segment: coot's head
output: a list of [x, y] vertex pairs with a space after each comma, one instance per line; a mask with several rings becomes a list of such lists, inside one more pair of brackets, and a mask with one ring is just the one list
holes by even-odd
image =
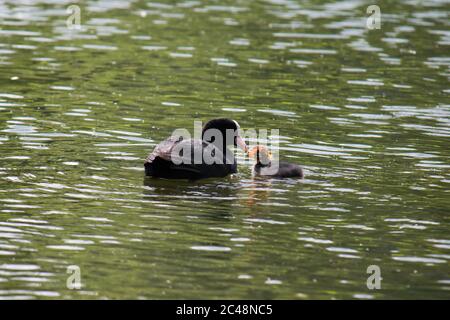
[[244, 141], [241, 137], [239, 131], [240, 127], [237, 121], [225, 118], [219, 118], [208, 121], [204, 126], [202, 130], [202, 139], [208, 142], [212, 143], [216, 142], [217, 134], [219, 131], [223, 139], [222, 146], [230, 145], [239, 146], [246, 153], [248, 149]]
[[265, 166], [270, 165], [272, 158], [272, 154], [266, 147], [258, 145], [254, 147], [248, 153], [249, 157], [252, 158], [256, 159], [256, 163], [259, 165]]

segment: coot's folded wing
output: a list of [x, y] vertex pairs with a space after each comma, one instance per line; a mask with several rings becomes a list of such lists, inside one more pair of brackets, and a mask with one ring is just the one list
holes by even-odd
[[181, 165], [181, 164], [189, 166], [190, 165], [199, 165], [204, 164], [204, 152], [208, 146], [212, 146], [211, 145], [201, 140], [197, 139], [186, 139], [177, 143], [171, 150], [170, 159], [174, 164]]
[[148, 156], [145, 163], [151, 163], [158, 157], [164, 160], [172, 162], [176, 164], [209, 164], [216, 159], [220, 162], [215, 164], [226, 164], [224, 162], [231, 164], [235, 161], [233, 153], [229, 152], [226, 156], [227, 158], [224, 157], [223, 152], [214, 145], [210, 144], [198, 139], [184, 139], [181, 137], [171, 136], [157, 145], [154, 149]]
[[[203, 151], [209, 144], [201, 140], [197, 139], [184, 139], [184, 141], [182, 137], [172, 136], [157, 145], [154, 149], [148, 156], [145, 162], [150, 163], [154, 161], [158, 157], [164, 160], [171, 161], [179, 165], [181, 162], [194, 164], [196, 159], [200, 159], [200, 162], [203, 158]], [[216, 147], [214, 152], [220, 152]]]
[[[222, 151], [218, 149], [215, 145], [199, 140], [189, 139], [181, 142], [172, 150], [170, 170], [172, 173], [178, 177], [186, 177], [190, 179], [196, 179], [212, 177], [222, 177], [236, 172], [234, 157], [231, 160], [231, 165], [224, 163], [225, 159]], [[215, 162], [216, 159], [219, 162]]]
[[165, 140], [159, 143], [154, 149], [148, 156], [145, 162], [146, 163], [151, 163], [158, 157], [165, 160], [169, 161], [171, 160], [171, 156], [172, 150], [176, 144], [182, 141], [182, 137], [171, 136]]

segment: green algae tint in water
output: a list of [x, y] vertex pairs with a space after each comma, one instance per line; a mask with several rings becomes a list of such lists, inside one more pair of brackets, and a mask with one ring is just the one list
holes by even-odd
[[[450, 298], [450, 269], [449, 202], [450, 164], [449, 7], [447, 1], [378, 1], [381, 11], [381, 30], [366, 30], [368, 1], [172, 1], [164, 2], [91, 0], [80, 2], [81, 28], [67, 28], [69, 1], [11, 1], [0, 2], [0, 297], [26, 299], [174, 298], [379, 299]], [[303, 180], [252, 179], [250, 166], [239, 152], [239, 173], [229, 178], [190, 182], [144, 180], [143, 161], [150, 150], [176, 128], [193, 129], [193, 120], [206, 120], [220, 116], [236, 119], [244, 129], [280, 129], [279, 141], [282, 159], [303, 165], [307, 177]], [[379, 266], [382, 278], [381, 289], [369, 290], [366, 284], [370, 265]], [[67, 289], [68, 266], [79, 266], [82, 289]]]

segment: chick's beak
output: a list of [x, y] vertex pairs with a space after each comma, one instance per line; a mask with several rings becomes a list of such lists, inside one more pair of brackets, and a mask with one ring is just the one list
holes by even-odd
[[236, 142], [237, 146], [238, 146], [246, 153], [248, 153], [248, 148], [246, 144], [242, 138], [238, 135], [236, 138]]

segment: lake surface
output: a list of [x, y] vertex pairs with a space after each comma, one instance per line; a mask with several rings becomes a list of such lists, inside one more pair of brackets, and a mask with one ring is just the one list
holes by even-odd
[[[366, 29], [366, 8], [372, 1], [171, 1], [160, 3], [141, 1], [84, 1], [81, 5], [81, 30], [66, 27], [68, 1], [13, 1], [0, 2], [0, 299], [157, 299], [208, 298], [297, 299], [381, 299], [450, 298], [450, 193], [449, 6], [447, 1], [381, 1], [381, 30]], [[278, 139], [282, 159], [303, 165], [305, 180], [254, 179], [242, 153], [238, 153], [239, 173], [228, 178], [191, 182], [144, 179], [143, 161], [154, 146], [177, 128], [193, 129], [193, 120], [205, 121], [219, 116], [237, 120], [242, 128], [281, 129]], [[66, 288], [68, 266], [80, 267], [82, 288], [74, 291]], [[368, 290], [366, 283], [370, 265], [381, 268], [381, 290]]]

